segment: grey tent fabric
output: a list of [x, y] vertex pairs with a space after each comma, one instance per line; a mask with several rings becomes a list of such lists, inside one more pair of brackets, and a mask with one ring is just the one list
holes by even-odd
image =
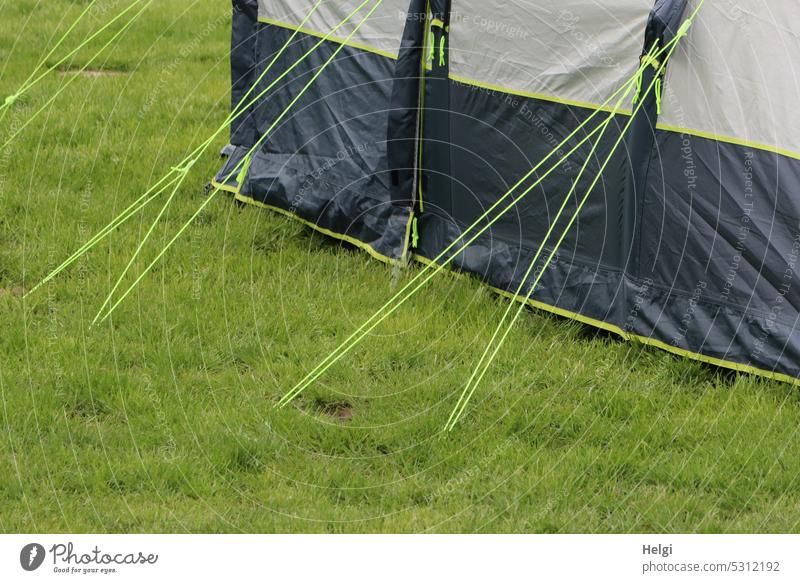
[[[383, 49], [399, 44], [405, 22], [397, 17], [372, 19], [337, 56], [333, 64], [321, 74], [310, 91], [294, 107], [291, 114], [277, 126], [259, 151], [254, 152], [244, 184], [237, 184], [234, 169], [249, 148], [239, 147], [216, 176], [215, 183], [233, 192], [241, 200], [258, 204], [295, 216], [318, 230], [362, 247], [375, 257], [390, 262], [403, 260], [407, 254], [411, 213], [410, 204], [393, 204], [387, 147], [396, 55]], [[247, 18], [255, 39], [255, 64], [252, 80], [260, 79], [255, 94], [267, 89], [280, 74], [297, 61], [358, 4], [353, 2], [323, 4], [308, 25], [328, 29], [316, 35], [301, 31], [266, 75], [261, 76], [311, 8], [312, 2], [300, 7], [294, 2], [262, 1], [255, 19], [251, 11], [237, 18]], [[258, 140], [294, 97], [333, 53], [340, 42], [338, 35], [346, 35], [355, 28], [352, 22], [314, 52], [252, 107], [253, 139]], [[232, 60], [237, 70], [242, 70], [250, 57], [233, 51]], [[268, 9], [275, 10], [282, 20], [275, 19]]]
[[[633, 120], [630, 102], [609, 126], [594, 155], [587, 144], [451, 263], [454, 268], [471, 273], [499, 292], [514, 293], [520, 281], [581, 165], [588, 159], [588, 170], [576, 190], [582, 195], [629, 120], [631, 126], [534, 295], [533, 305], [684, 356], [792, 382], [800, 378], [800, 290], [796, 281], [800, 254], [800, 117], [795, 113], [800, 84], [790, 66], [800, 47], [800, 5], [790, 0], [733, 0], [725, 3], [707, 2], [668, 66], [660, 102], [650, 93]], [[539, 161], [585, 121], [636, 70], [644, 47], [670, 41], [698, 2], [694, 0], [567, 0], [555, 6], [529, 2], [488, 3], [475, 0], [398, 0], [386, 2], [258, 153], [242, 185], [230, 180], [224, 186], [240, 198], [295, 216], [321, 231], [363, 247], [373, 255], [388, 261], [433, 261]], [[233, 18], [233, 103], [296, 28], [313, 3], [264, 0]], [[235, 151], [218, 176], [219, 181], [341, 40], [346, 31], [327, 42], [283, 84], [254, 106], [247, 120], [231, 130]], [[357, 5], [347, 2], [313, 16], [283, 60], [289, 65]], [[561, 149], [567, 151], [604, 118], [596, 118]], [[762, 66], [767, 61], [780, 61], [789, 69]], [[650, 67], [642, 78], [645, 86], [655, 77]]]
[[[247, 105], [241, 101], [255, 82], [256, 58], [256, 30], [255, 26], [258, 10], [257, 0], [233, 0], [231, 59], [231, 105], [233, 110], [242, 105]], [[255, 120], [252, 114], [252, 107], [246, 107], [242, 115], [234, 120], [231, 127], [231, 144], [235, 146], [250, 147], [255, 143]]]

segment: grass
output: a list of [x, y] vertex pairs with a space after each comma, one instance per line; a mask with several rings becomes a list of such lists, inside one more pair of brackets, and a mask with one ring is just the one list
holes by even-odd
[[[443, 276], [381, 326], [372, 338], [287, 409], [276, 411], [272, 405], [300, 378], [420, 268], [399, 272], [277, 215], [219, 198], [107, 323], [91, 330], [88, 325], [157, 210], [151, 209], [34, 296], [24, 301], [21, 295], [215, 129], [228, 107], [228, 6], [223, 2], [163, 0], [105, 57], [79, 78], [0, 157], [0, 530], [76, 532], [423, 532], [795, 532], [800, 520], [800, 401], [795, 387], [730, 373], [634, 344], [626, 344], [577, 324], [531, 310], [520, 320], [457, 431], [443, 436], [440, 431], [506, 303], [473, 280]], [[65, 29], [85, 3], [66, 0], [0, 2], [0, 96], [11, 92], [37, 62], [52, 33]], [[203, 187], [219, 163], [211, 151], [193, 171], [156, 238], [162, 244], [202, 201]], [[69, 76], [54, 74], [19, 102], [4, 120], [3, 135], [38, 107]], [[83, 35], [102, 21], [91, 18], [78, 29]], [[90, 53], [82, 51], [71, 68], [81, 67]], [[155, 243], [137, 267], [157, 251]]]

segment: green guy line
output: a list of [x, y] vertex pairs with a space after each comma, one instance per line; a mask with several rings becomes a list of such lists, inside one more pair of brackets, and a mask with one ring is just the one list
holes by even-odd
[[[383, 2], [383, 0], [378, 0], [343, 42], [336, 48], [332, 54], [288, 105], [248, 152], [246, 156], [240, 161], [221, 183], [223, 184], [240, 171], [245, 162], [261, 145], [264, 141], [314, 83], [352, 38]], [[197, 210], [155, 258], [105, 314], [99, 322], [105, 321], [133, 290], [169, 249], [202, 212], [221, 190], [221, 185], [212, 192]], [[365, 0], [348, 16], [347, 21], [351, 18], [366, 5], [371, 1]]]
[[97, 322], [102, 312], [111, 300], [126, 275], [139, 255], [166, 211], [173, 201], [176, 194], [186, 178], [192, 166], [196, 163], [196, 159], [190, 161], [182, 167], [177, 167], [172, 169], [179, 175], [173, 184], [171, 192], [169, 196], [137, 247], [137, 248], [119, 277], [92, 321], [92, 326]]
[[[508, 205], [493, 219], [449, 258], [442, 263], [438, 263], [474, 229], [511, 195], [518, 188], [544, 165], [546, 161], [562, 148], [596, 116], [631, 85], [635, 85], [639, 72], [634, 75], [558, 145], [554, 148], [538, 163], [431, 262], [372, 316], [325, 358], [282, 398], [276, 407], [284, 407], [320, 376], [331, 366], [347, 353], [373, 329], [450, 263], [462, 251], [471, 244], [549, 175], [554, 170], [567, 159], [599, 130], [599, 126], [593, 130], [544, 175]], [[406, 291], [430, 269], [435, 270], [425, 280], [410, 292], [408, 296], [382, 317], [381, 313], [401, 298]], [[670, 42], [655, 56], [659, 55], [669, 47]], [[376, 318], [380, 318], [373, 326], [369, 326]]]
[[[599, 146], [600, 142], [612, 120], [617, 114], [622, 104], [633, 89], [630, 85], [626, 92], [616, 103], [610, 116], [603, 124], [603, 129], [593, 146], [568, 192], [565, 196], [558, 211], [553, 219], [526, 272], [523, 276], [514, 297], [521, 296], [524, 286], [550, 238], [567, 205], [572, 198], [578, 186], [580, 180], [585, 173]], [[487, 345], [479, 361], [465, 387], [445, 426], [445, 430], [452, 429], [466, 406], [475, 389], [470, 390], [473, 383], [497, 338], [513, 304], [510, 302], [494, 334]], [[658, 47], [655, 43], [648, 52], [637, 73], [641, 75], [645, 67], [644, 63], [651, 59]], [[636, 91], [640, 91], [640, 76], [637, 76]]]
[[[231, 113], [226, 120], [214, 134], [205, 142], [204, 146], [194, 159], [183, 165], [179, 170], [180, 176], [167, 199], [127, 264], [92, 321], [92, 325], [96, 324], [104, 309], [106, 308], [127, 274], [138, 257], [160, 221], [173, 201], [177, 193], [187, 177], [188, 172], [217, 136], [232, 122], [229, 121]], [[295, 37], [297, 30], [275, 56], [257, 81], [253, 85], [240, 103], [244, 100], [257, 84], [269, 71]], [[296, 62], [272, 83], [266, 90], [267, 92], [305, 59], [304, 58]], [[305, 18], [301, 26], [314, 14], [321, 4], [322, 0], [319, 0]]]
[[85, 243], [66, 260], [42, 280], [31, 289], [24, 294], [23, 299], [36, 292], [41, 287], [46, 284], [77, 260], [106, 237], [111, 232], [134, 215], [152, 200], [157, 197], [179, 178], [175, 175], [169, 182], [153, 194], [150, 194], [167, 179], [172, 174], [167, 174], [147, 191], [143, 196], [128, 207], [100, 231]]
[[[497, 344], [491, 356], [471, 388], [467, 385], [461, 401], [454, 411], [446, 428], [452, 430], [464, 412], [468, 403], [496, 356], [538, 285], [546, 270], [577, 219], [586, 202], [601, 178], [603, 173], [620, 145], [631, 126], [636, 115], [643, 105], [645, 99], [641, 99], [613, 147], [572, 216], [568, 224], [542, 267], [525, 297], [525, 301], [520, 303], [514, 317], [500, 340]], [[695, 16], [706, 0], [702, 0], [692, 15], [681, 28], [672, 43], [671, 47], [660, 68], [663, 69], [670, 60], [680, 41], [687, 33]], [[488, 350], [502, 328], [504, 322], [513, 305], [510, 303], [487, 349]], [[519, 295], [538, 258], [538, 251], [537, 256], [531, 264], [516, 294]], [[657, 73], [644, 94], [649, 94], [656, 85], [659, 78]], [[480, 363], [474, 372], [472, 379], [480, 368]], [[544, 242], [540, 246], [539, 251], [543, 250]], [[464, 397], [469, 388], [469, 394]]]
[[[84, 11], [38, 66], [34, 70], [32, 74], [14, 94], [7, 96], [1, 108], [0, 122], [4, 117], [7, 109], [11, 107], [16, 100], [41, 81], [45, 77], [73, 57], [79, 51], [120, 19], [143, 0], [135, 0], [130, 5], [115, 16], [102, 27], [87, 38], [53, 65], [49, 67], [36, 78], [32, 79], [36, 71], [41, 68], [56, 49], [65, 39], [83, 17], [96, 0], [92, 0], [91, 4]], [[90, 64], [111, 44], [108, 43], [90, 59], [86, 66]], [[2, 148], [8, 146], [8, 141]], [[16, 132], [12, 139], [20, 132]], [[112, 41], [119, 36], [115, 35]], [[80, 72], [86, 69], [85, 66]], [[148, 0], [148, 4], [153, 1]], [[138, 17], [138, 12], [134, 17]]]
[[[601, 129], [599, 125], [566, 154], [563, 159], [553, 165], [515, 200], [513, 201], [450, 257], [441, 264], [433, 262], [425, 268], [407, 284], [404, 288], [345, 341], [335, 352], [330, 355], [298, 384], [293, 390], [286, 394], [276, 406], [281, 407], [285, 406], [352, 349], [383, 321], [392, 314], [421, 289], [454, 259], [464, 249], [470, 245], [520, 201], [574, 154], [585, 143]], [[403, 297], [398, 298], [419, 279], [425, 275], [429, 268], [434, 270], [427, 277]], [[442, 254], [435, 261], [442, 258]], [[464, 233], [471, 231], [472, 227]], [[382, 314], [385, 309], [389, 310]]]
[[[619, 107], [625, 98], [627, 98], [634, 87], [630, 86], [628, 91], [618, 103], [608, 120], [603, 123], [603, 130], [595, 142], [591, 150], [563, 201], [536, 253], [520, 283], [514, 297], [520, 296], [525, 283], [528, 279], [540, 256], [569, 202], [572, 198], [579, 183], [591, 161], [595, 156], [598, 147], [613, 117], [617, 114]], [[463, 391], [445, 426], [445, 430], [452, 430], [473, 394], [483, 375], [475, 382], [475, 378], [478, 374], [500, 332], [513, 304], [510, 302], [494, 334], [490, 340]]]
[[[0, 112], [3, 112], [0, 116], [0, 122], [2, 122], [7, 109], [11, 107], [21, 95], [22, 95], [31, 87], [36, 83], [31, 81], [36, 74], [42, 67], [46, 65], [47, 60], [51, 57], [94, 5], [98, 0], [91, 0], [80, 14], [31, 72], [25, 81], [19, 87], [15, 93], [7, 96], [2, 104], [0, 104]], [[52, 66], [45, 74], [53, 70]]]
[[[141, 196], [86, 243], [57, 268], [49, 274], [31, 290], [25, 294], [25, 298], [51, 280], [110, 234], [116, 229], [164, 192], [167, 188], [162, 188], [154, 195], [150, 196], [151, 192], [170, 176], [176, 174], [170, 185], [180, 178], [176, 173], [197, 159], [227, 127], [267, 92], [274, 87], [274, 83], [248, 102], [244, 101], [251, 93], [280, 57], [291, 44], [297, 33], [296, 30], [255, 82], [217, 130], [204, 142], [182, 160], [177, 166], [173, 168], [152, 187]], [[326, 0], [319, 0], [301, 24], [302, 27]], [[293, 69], [317, 48], [326, 39], [323, 39], [295, 63], [289, 70]], [[328, 37], [346, 23], [347, 18], [330, 32]], [[282, 80], [283, 76], [275, 81]]]
[[[48, 107], [52, 104], [55, 99], [81, 75], [92, 63], [96, 59], [122, 35], [126, 32], [139, 17], [155, 0], [147, 0], [144, 6], [130, 18], [120, 30], [119, 30], [96, 52], [94, 56], [85, 63], [69, 80], [62, 84], [56, 92], [32, 115], [25, 122], [0, 148], [0, 150], [4, 150], [30, 123]], [[137, 0], [134, 4], [138, 4], [142, 0]]]
[[[139, 256], [145, 244], [152, 234], [156, 226], [167, 210], [185, 179], [188, 171], [198, 158], [196, 158], [186, 165], [181, 177], [174, 187], [170, 195], [156, 218], [153, 222], [123, 271], [119, 277], [92, 321], [92, 326], [98, 322], [104, 310], [108, 305], [138, 256]], [[293, 70], [298, 66], [322, 44], [327, 39], [323, 38], [317, 43], [298, 60], [285, 70], [265, 89], [252, 101], [256, 101], [279, 83]], [[330, 36], [355, 16], [358, 11], [371, 0], [363, 0], [365, 1], [325, 36]], [[259, 80], [265, 76], [291, 42], [295, 35], [294, 33], [262, 74]], [[256, 147], [255, 145], [237, 166], [241, 166], [242, 172], [246, 172], [249, 160]], [[206, 148], [211, 142], [231, 122], [226, 122], [207, 142]], [[304, 23], [308, 20], [321, 4], [320, 0], [305, 18]], [[236, 173], [236, 168], [233, 173], [225, 178], [225, 182]], [[272, 127], [267, 132], [271, 132]]]

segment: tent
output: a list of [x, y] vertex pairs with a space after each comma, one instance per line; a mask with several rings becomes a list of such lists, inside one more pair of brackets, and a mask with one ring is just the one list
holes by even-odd
[[[672, 40], [699, 0], [564, 0], [556, 4], [532, 0], [498, 3], [473, 0], [385, 0], [249, 161], [247, 173], [230, 174], [294, 93], [354, 29], [353, 21], [336, 28], [359, 4], [354, 0], [323, 2], [310, 18], [311, 0], [234, 0], [231, 62], [233, 107], [292, 34], [297, 35], [280, 59], [291, 64], [323, 37], [324, 43], [273, 90], [253, 104], [231, 129], [230, 155], [215, 181], [238, 199], [289, 215], [328, 235], [345, 240], [386, 262], [433, 261], [484, 214], [542, 158], [554, 153], [563, 163], [464, 250], [454, 255], [451, 267], [475, 275], [497, 291], [515, 297], [534, 275], [526, 271], [583, 163], [590, 170], [579, 179], [578, 192], [599, 175], [601, 180], [569, 231], [563, 218], [557, 228], [567, 236], [550, 263], [541, 265], [541, 283], [529, 301], [534, 306], [679, 354], [729, 368], [793, 382], [800, 378], [800, 292], [796, 278], [800, 244], [800, 116], [794, 115], [800, 84], [791, 66], [800, 52], [800, 35], [792, 28], [800, 19], [800, 3], [790, 0], [708, 1], [666, 68], [648, 67], [638, 83], [656, 83], [657, 90], [643, 95], [640, 109], [628, 102], [594, 149], [579, 145], [570, 159], [563, 154], [594, 126], [582, 124], [601, 111], [620, 83], [635, 74], [648, 47]], [[264, 86], [278, 73], [270, 73], [258, 83]], [[578, 208], [577, 196], [567, 210]]]

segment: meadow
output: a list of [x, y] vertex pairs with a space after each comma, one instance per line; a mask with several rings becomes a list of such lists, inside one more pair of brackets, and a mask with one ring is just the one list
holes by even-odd
[[[532, 309], [520, 319], [460, 425], [452, 433], [441, 430], [507, 303], [473, 279], [440, 275], [287, 409], [274, 408], [281, 396], [422, 267], [389, 267], [280, 215], [219, 197], [107, 322], [93, 327], [91, 321], [159, 209], [158, 203], [135, 218], [51, 283], [25, 299], [23, 294], [214, 131], [229, 112], [229, 2], [165, 0], [155, 3], [99, 61], [77, 73], [94, 52], [88, 47], [12, 105], [0, 127], [2, 144], [41, 108], [45, 109], [0, 152], [0, 532], [796, 532], [800, 521], [800, 399], [797, 387], [715, 368], [598, 332], [592, 328]], [[13, 92], [87, 3], [78, 1], [0, 0], [0, 97]], [[224, 135], [195, 166], [134, 271], [142, 269], [204, 200], [205, 186], [219, 167]], [[92, 12], [75, 30], [76, 39], [89, 34], [125, 2], [118, 0]], [[78, 76], [50, 104], [45, 102], [74, 75]]]

